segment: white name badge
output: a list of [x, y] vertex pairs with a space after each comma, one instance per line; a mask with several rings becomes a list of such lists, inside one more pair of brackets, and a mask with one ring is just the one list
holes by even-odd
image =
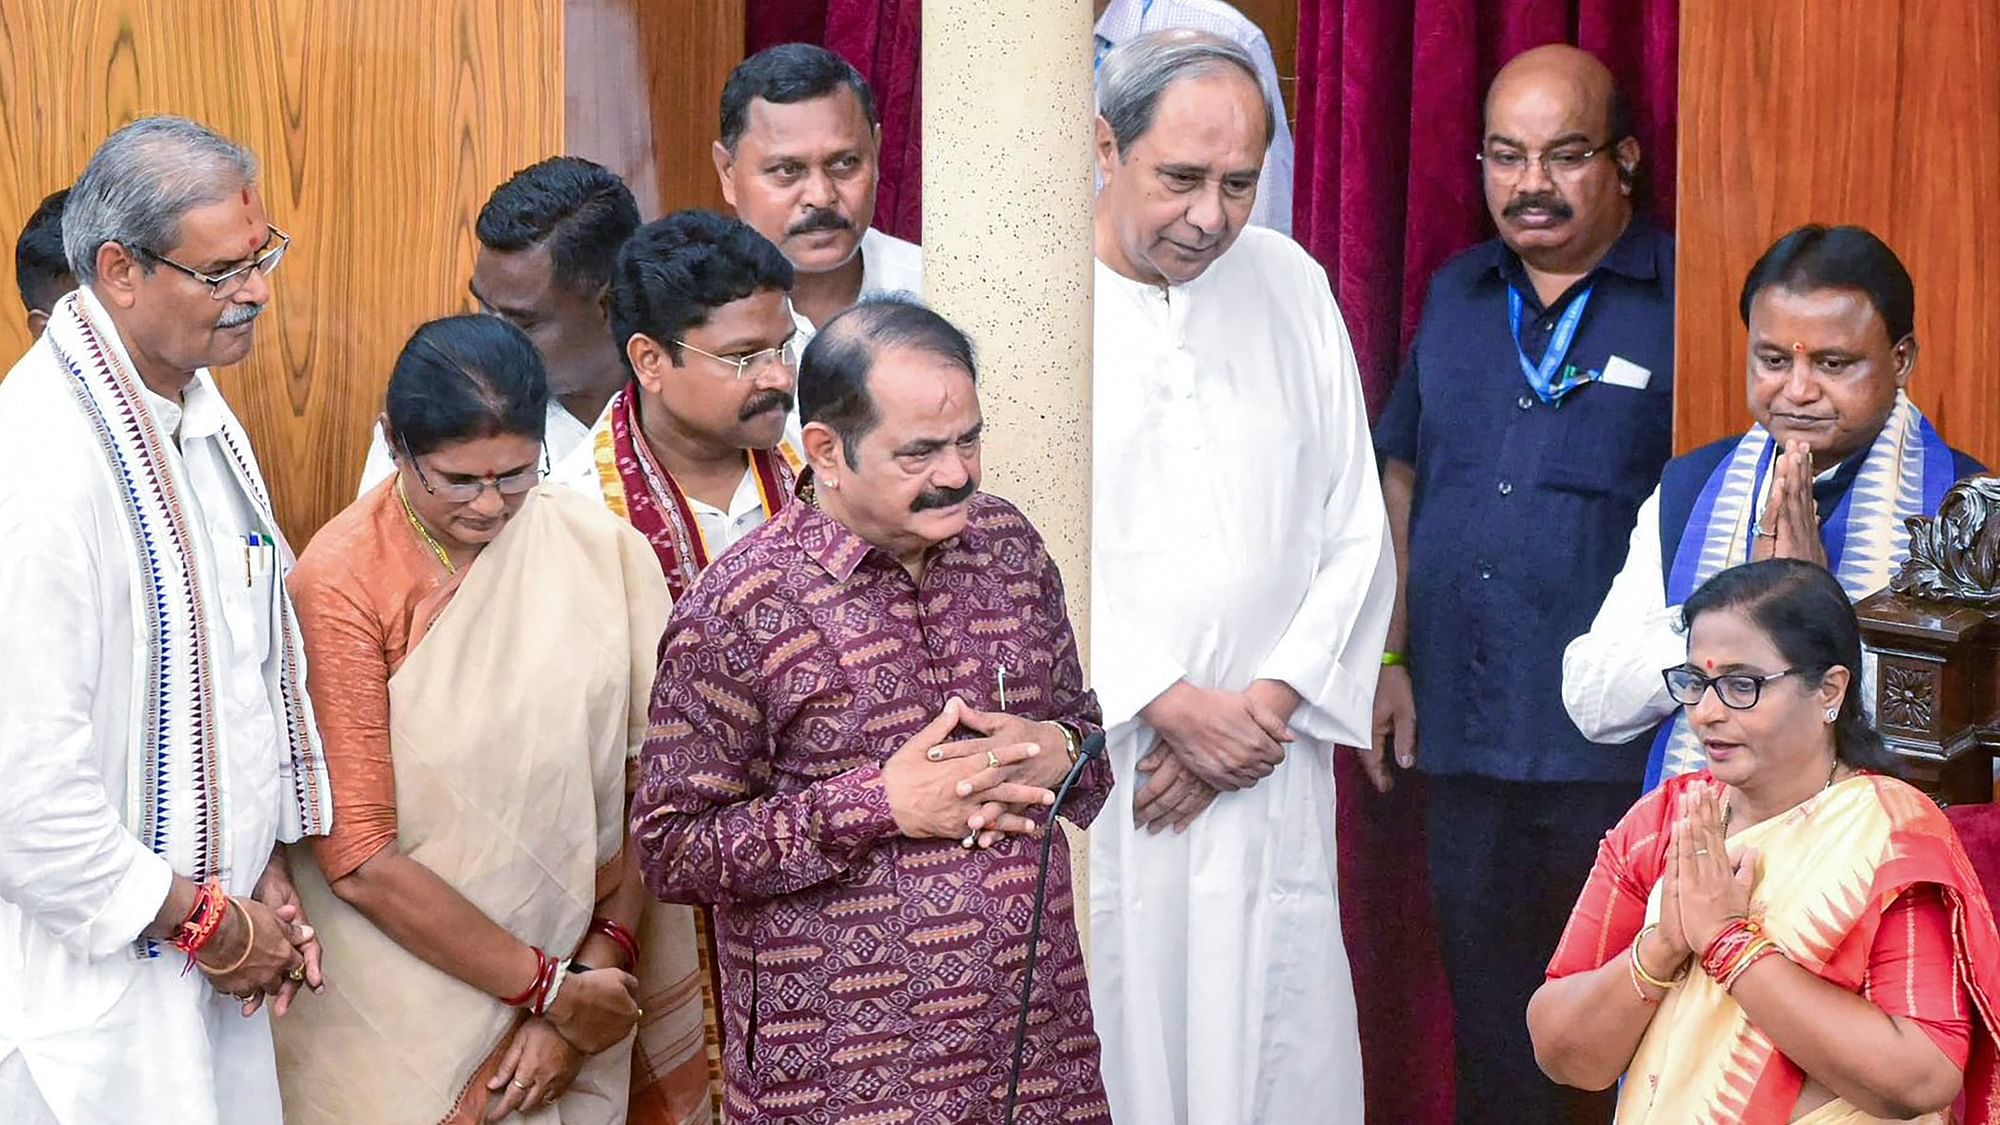
[[1607, 384], [1643, 391], [1650, 383], [1651, 371], [1615, 354], [1609, 358], [1602, 372], [1601, 381]]

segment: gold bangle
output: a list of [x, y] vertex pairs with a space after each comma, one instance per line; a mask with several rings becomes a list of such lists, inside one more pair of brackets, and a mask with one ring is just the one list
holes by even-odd
[[205, 975], [212, 977], [226, 976], [240, 970], [249, 958], [255, 947], [255, 934], [254, 917], [248, 911], [243, 909], [239, 900], [231, 898], [230, 903], [235, 910], [240, 913], [246, 924], [246, 944], [238, 959], [226, 968], [214, 969], [204, 965], [197, 965]]
[[1648, 972], [1639, 953], [1639, 947], [1648, 933], [1658, 928], [1657, 923], [1643, 927], [1632, 944], [1630, 951], [1630, 959], [1634, 974], [1648, 984], [1664, 992], [1669, 991], [1677, 984], [1680, 978], [1661, 980]]
[[1056, 725], [1064, 740], [1064, 748], [1070, 765], [1074, 766], [1080, 758], [1080, 742], [1077, 733], [1067, 724], [1060, 721], [1052, 721], [1052, 725]]

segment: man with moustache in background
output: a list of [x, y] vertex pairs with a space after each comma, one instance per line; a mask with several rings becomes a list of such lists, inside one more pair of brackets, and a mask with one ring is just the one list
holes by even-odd
[[712, 150], [724, 198], [739, 217], [776, 245], [797, 271], [790, 302], [802, 350], [820, 325], [869, 294], [921, 291], [922, 249], [873, 228], [881, 132], [872, 92], [859, 73], [837, 55], [811, 44], [793, 43], [771, 47], [747, 59], [732, 72], [722, 92], [719, 137]]
[[1556, 1087], [1537, 1069], [1523, 1016], [1605, 832], [1639, 794], [1646, 745], [1594, 746], [1566, 718], [1560, 693], [1564, 645], [1584, 630], [1622, 564], [1636, 515], [1671, 451], [1674, 256], [1671, 239], [1633, 212], [1640, 153], [1610, 73], [1591, 55], [1564, 45], [1526, 51], [1503, 68], [1488, 92], [1479, 162], [1486, 201], [1500, 236], [1450, 260], [1433, 277], [1406, 369], [1375, 432], [1401, 579], [1377, 692], [1371, 770], [1379, 787], [1390, 783], [1385, 751], [1428, 774], [1428, 853], [1444, 962], [1454, 1005], [1460, 1122], [1610, 1120], [1607, 1097]]

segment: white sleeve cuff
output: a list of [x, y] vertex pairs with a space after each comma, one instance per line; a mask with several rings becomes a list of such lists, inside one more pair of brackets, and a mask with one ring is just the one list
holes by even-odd
[[167, 861], [143, 847], [133, 839], [133, 859], [101, 911], [71, 937], [71, 943], [92, 959], [104, 959], [137, 941], [145, 929], [152, 925], [171, 889], [173, 873]]

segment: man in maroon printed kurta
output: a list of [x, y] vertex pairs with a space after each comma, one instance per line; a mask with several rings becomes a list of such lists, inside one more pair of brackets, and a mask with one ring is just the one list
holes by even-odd
[[[633, 826], [650, 887], [666, 900], [715, 904], [724, 980], [726, 1109], [733, 1121], [1001, 1123], [1038, 858], [1051, 796], [1101, 715], [1083, 680], [1057, 569], [1032, 525], [1007, 501], [977, 492], [980, 423], [969, 342], [933, 312], [902, 301], [869, 301], [830, 321], [805, 355], [798, 387], [810, 476], [800, 504], [791, 504], [717, 560], [676, 608], [665, 642]], [[1066, 840], [1056, 834], [1017, 1121], [1109, 1123], [1073, 906]], [[1082, 826], [1099, 810], [1113, 780], [1101, 758], [1087, 763], [1062, 815]]]

